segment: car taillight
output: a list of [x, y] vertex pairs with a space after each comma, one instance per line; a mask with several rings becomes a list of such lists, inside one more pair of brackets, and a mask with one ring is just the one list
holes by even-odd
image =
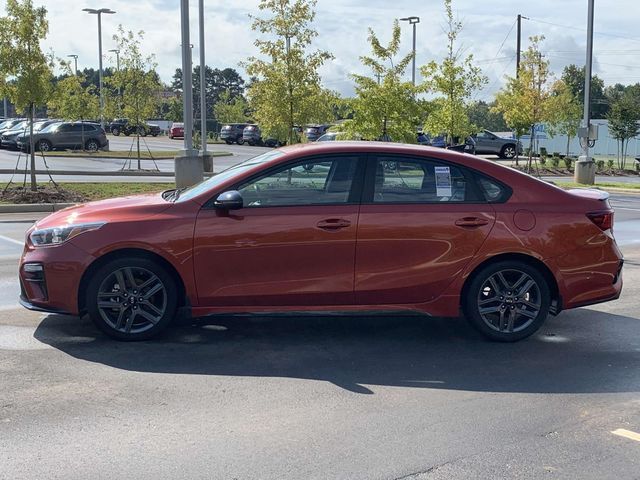
[[593, 212], [587, 213], [587, 217], [597, 226], [602, 230], [605, 231], [613, 228], [614, 216], [614, 211], [600, 211], [598, 212]]

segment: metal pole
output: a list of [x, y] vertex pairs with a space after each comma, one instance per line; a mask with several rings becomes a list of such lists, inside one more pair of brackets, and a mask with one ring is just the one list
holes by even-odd
[[8, 100], [6, 96], [3, 101], [3, 108], [4, 106], [3, 114], [5, 118], [8, 118]]
[[189, 0], [181, 0], [180, 4], [181, 18], [182, 48], [182, 69], [183, 91], [184, 140], [184, 147], [188, 154], [192, 154], [193, 146], [192, 138], [193, 130], [193, 109], [192, 86], [192, 68], [189, 27]]
[[588, 32], [586, 58], [585, 77], [584, 100], [583, 121], [583, 125], [587, 130], [587, 137], [584, 142], [583, 147], [583, 153], [585, 157], [589, 158], [589, 147], [588, 134], [590, 123], [591, 84], [592, 68], [593, 35], [594, 12], [594, 0], [589, 0], [588, 11]]
[[593, 42], [594, 6], [594, 0], [588, 0], [588, 28], [585, 69], [584, 102], [583, 119], [579, 134], [582, 150], [582, 154], [576, 163], [574, 175], [574, 180], [578, 183], [592, 185], [595, 181], [595, 164], [589, 155], [590, 129], [591, 80], [592, 70]]
[[416, 84], [416, 23], [413, 23], [413, 47], [412, 52], [413, 50], [412, 69], [412, 81], [414, 88]]
[[517, 42], [516, 65], [516, 78], [520, 77], [519, 76], [520, 65], [521, 51], [521, 21], [522, 17], [520, 13], [517, 16]]
[[199, 0], [199, 37], [200, 59], [200, 105], [201, 127], [201, 148], [203, 156], [205, 156], [207, 152], [207, 127], [206, 123], [207, 115], [206, 88], [205, 45], [204, 20], [204, 0]]
[[100, 108], [100, 119], [101, 127], [104, 128], [104, 108], [103, 85], [103, 71], [102, 50], [101, 27], [101, 13], [100, 10], [97, 14], [98, 18], [98, 29], [99, 51], [99, 86]]

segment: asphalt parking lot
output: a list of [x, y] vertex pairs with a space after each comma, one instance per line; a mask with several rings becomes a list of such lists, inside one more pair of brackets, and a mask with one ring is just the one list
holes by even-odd
[[465, 321], [411, 317], [305, 317], [215, 318], [177, 325], [156, 342], [118, 343], [100, 336], [88, 320], [29, 312], [15, 307], [15, 270], [22, 237], [31, 219], [16, 214], [0, 218], [0, 479], [168, 478], [239, 479], [320, 479], [617, 478], [639, 478], [640, 462], [640, 243], [638, 197], [615, 196], [617, 224], [626, 259], [623, 296], [617, 301], [562, 313], [550, 319], [536, 336], [517, 344], [490, 344], [469, 328]]

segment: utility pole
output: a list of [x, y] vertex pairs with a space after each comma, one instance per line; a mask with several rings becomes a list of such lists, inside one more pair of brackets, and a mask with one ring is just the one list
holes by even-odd
[[516, 56], [516, 78], [519, 78], [519, 74], [521, 57], [521, 23], [522, 19], [528, 19], [528, 17], [525, 17], [518, 13], [517, 18], [517, 44], [516, 51], [517, 49]]
[[77, 65], [78, 55], [76, 54], [70, 54], [66, 56], [74, 59], [74, 75], [78, 76], [77, 75]]
[[3, 103], [4, 111], [3, 109], [3, 114], [5, 119], [9, 117], [8, 112], [8, 101], [7, 97], [4, 97]]
[[200, 106], [201, 128], [201, 153], [204, 171], [213, 171], [211, 159], [207, 154], [207, 112], [206, 89], [206, 61], [205, 57], [204, 6], [204, 0], [199, 0], [199, 42], [200, 64]]
[[179, 153], [175, 158], [175, 179], [177, 188], [184, 188], [193, 185], [202, 181], [203, 177], [203, 164], [202, 159], [198, 156], [198, 152], [193, 150], [193, 98], [192, 67], [191, 48], [189, 26], [189, 0], [180, 0], [181, 26], [182, 71], [183, 99], [184, 134], [184, 150]]
[[576, 163], [574, 177], [576, 183], [592, 185], [595, 181], [595, 163], [589, 155], [590, 142], [595, 142], [598, 135], [592, 132], [590, 120], [591, 86], [593, 47], [594, 0], [588, 0], [588, 27], [585, 72], [584, 99], [583, 121], [578, 134], [583, 152]]

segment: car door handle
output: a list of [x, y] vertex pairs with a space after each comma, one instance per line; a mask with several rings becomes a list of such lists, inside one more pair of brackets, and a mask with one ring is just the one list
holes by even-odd
[[323, 220], [317, 223], [317, 227], [324, 230], [333, 231], [348, 227], [352, 224], [349, 220], [337, 218], [338, 219], [331, 219]]
[[469, 228], [484, 226], [488, 224], [489, 222], [487, 219], [475, 217], [465, 217], [455, 221], [455, 226], [466, 227], [471, 227]]

